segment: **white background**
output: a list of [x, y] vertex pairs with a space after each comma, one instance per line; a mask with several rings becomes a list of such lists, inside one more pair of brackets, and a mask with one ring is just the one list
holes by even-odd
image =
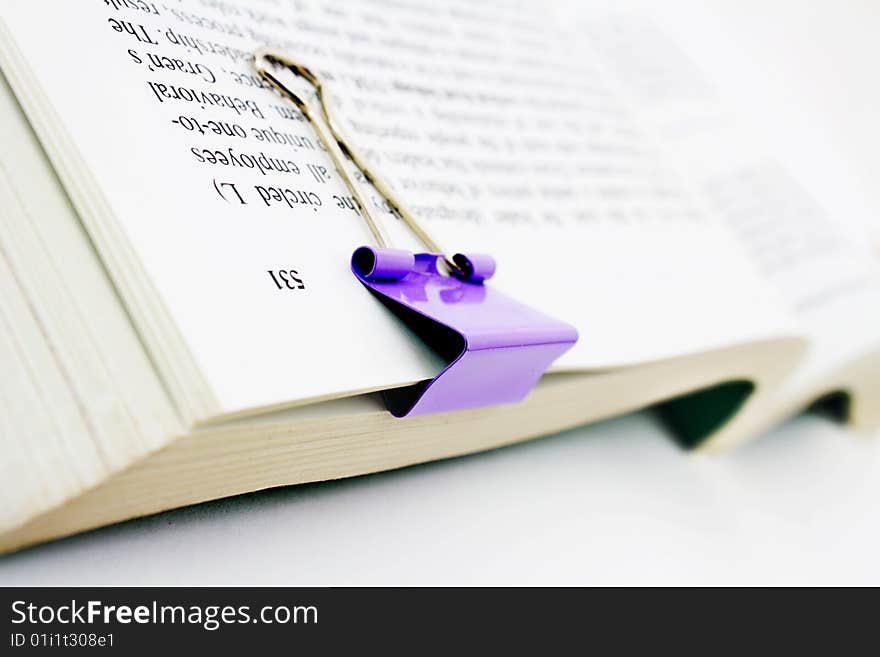
[[[710, 456], [682, 452], [648, 415], [640, 414], [489, 453], [357, 479], [269, 491], [184, 509], [111, 527], [0, 558], [0, 584], [496, 584], [880, 584], [880, 438], [859, 438], [821, 418], [802, 416], [730, 455]], [[715, 14], [755, 57], [767, 58], [767, 70], [817, 115], [816, 127], [830, 134], [874, 207], [880, 207], [880, 70], [880, 2], [717, 3]]]
[[0, 580], [5, 584], [261, 584], [268, 585], [321, 584], [805, 584], [880, 583], [880, 439], [857, 439], [824, 420], [802, 416], [765, 438], [724, 457], [683, 453], [647, 415], [635, 415], [493, 452], [351, 480], [278, 489], [176, 511], [107, 528], [0, 559]]

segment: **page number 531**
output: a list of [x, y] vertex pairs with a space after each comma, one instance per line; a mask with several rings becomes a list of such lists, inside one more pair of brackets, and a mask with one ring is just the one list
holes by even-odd
[[305, 283], [301, 274], [295, 269], [271, 269], [267, 271], [273, 282], [278, 290], [302, 290], [306, 289]]

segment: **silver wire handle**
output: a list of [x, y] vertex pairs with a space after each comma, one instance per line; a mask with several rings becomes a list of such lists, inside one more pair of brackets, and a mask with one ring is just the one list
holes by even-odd
[[[269, 48], [261, 48], [254, 53], [252, 62], [256, 72], [277, 91], [295, 105], [312, 125], [321, 141], [327, 149], [336, 169], [359, 204], [362, 213], [378, 245], [384, 248], [391, 248], [390, 240], [382, 226], [373, 215], [359, 185], [348, 172], [345, 166], [346, 157], [357, 166], [367, 180], [384, 198], [392, 209], [432, 253], [442, 254], [447, 266], [456, 272], [461, 269], [454, 256], [445, 251], [396, 196], [388, 184], [357, 152], [343, 135], [325, 98], [323, 82], [313, 71], [292, 59], [284, 52]], [[283, 67], [309, 82], [315, 90], [320, 107], [320, 120], [307, 103], [273, 74], [271, 64]]]

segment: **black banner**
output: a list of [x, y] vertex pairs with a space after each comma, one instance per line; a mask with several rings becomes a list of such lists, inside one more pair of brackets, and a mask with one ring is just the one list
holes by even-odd
[[[454, 654], [472, 652], [478, 645], [494, 651], [506, 645], [543, 654], [608, 648], [680, 649], [689, 645], [707, 650], [723, 646], [756, 647], [749, 637], [762, 634], [761, 647], [792, 648], [792, 639], [807, 635], [818, 642], [817, 630], [832, 630], [834, 614], [842, 615], [846, 605], [826, 606], [810, 605], [810, 596], [794, 591], [519, 589], [176, 588], [0, 588], [4, 634], [0, 640], [0, 655], [63, 653], [67, 651], [133, 654], [217, 649], [224, 655], [270, 650], [265, 654], [328, 653], [395, 648], [408, 654], [432, 653], [441, 648]], [[873, 627], [867, 608], [845, 612], [850, 631], [834, 640], [838, 647], [858, 637], [854, 629]]]

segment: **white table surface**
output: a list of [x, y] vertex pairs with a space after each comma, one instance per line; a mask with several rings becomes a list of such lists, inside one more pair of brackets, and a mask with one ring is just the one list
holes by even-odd
[[0, 558], [0, 582], [6, 585], [110, 584], [173, 585], [605, 584], [880, 584], [880, 438], [857, 438], [824, 418], [800, 416], [751, 445], [724, 456], [689, 454], [678, 448], [648, 414], [638, 414], [492, 452], [352, 480], [279, 489], [206, 504], [133, 521], [34, 548]]

